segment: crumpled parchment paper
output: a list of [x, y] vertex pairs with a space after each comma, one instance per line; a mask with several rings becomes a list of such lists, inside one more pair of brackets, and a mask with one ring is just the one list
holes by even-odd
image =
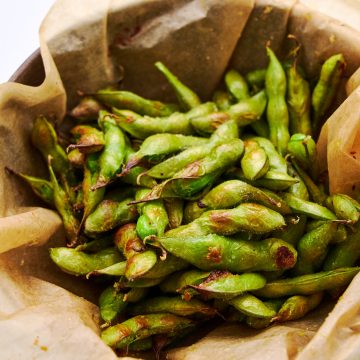
[[[360, 35], [355, 26], [360, 24], [359, 2], [348, 0], [340, 7], [340, 1], [330, 1], [260, 0], [101, 0], [57, 0], [41, 26], [40, 36], [41, 50], [46, 76], [41, 86], [32, 87], [14, 83], [0, 84], [0, 192], [2, 199], [0, 206], [0, 359], [115, 359], [116, 355], [98, 337], [97, 291], [93, 285], [63, 273], [52, 264], [48, 255], [48, 247], [63, 245], [64, 239], [60, 218], [54, 211], [45, 208], [19, 180], [5, 173], [4, 165], [34, 176], [47, 176], [39, 154], [31, 147], [29, 135], [34, 117], [42, 113], [59, 124], [67, 110], [78, 101], [77, 90], [90, 93], [104, 86], [121, 81], [123, 87], [150, 98], [174, 100], [168, 85], [152, 65], [157, 59], [164, 62], [205, 101], [215, 89], [227, 67], [232, 66], [242, 72], [266, 66], [267, 62], [264, 46], [268, 41], [279, 56], [286, 55], [291, 45], [286, 33], [293, 33], [303, 46], [300, 53], [300, 60], [310, 77], [314, 77], [325, 59], [333, 53], [343, 52], [347, 61], [346, 78], [334, 104], [334, 111], [323, 129], [318, 145], [322, 167], [329, 170], [331, 190], [356, 195], [360, 184], [360, 141], [359, 137], [360, 111], [360, 65]], [[326, 304], [303, 320], [257, 332], [239, 325], [222, 325], [191, 346], [170, 350], [168, 359], [201, 359], [218, 357], [224, 359], [354, 359], [360, 358], [360, 276], [357, 276], [335, 307]], [[328, 14], [332, 5], [339, 21], [317, 12], [316, 7]], [[348, 18], [351, 27], [341, 23]]]

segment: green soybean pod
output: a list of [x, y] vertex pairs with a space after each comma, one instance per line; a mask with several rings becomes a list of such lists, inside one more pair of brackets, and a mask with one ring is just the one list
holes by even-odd
[[268, 298], [276, 298], [294, 295], [311, 295], [322, 291], [344, 286], [348, 285], [359, 271], [360, 267], [349, 267], [347, 268], [341, 268], [334, 270], [304, 275], [292, 278], [277, 280], [266, 284], [262, 289], [255, 291], [257, 296]]
[[311, 218], [315, 219], [324, 220], [337, 220], [336, 216], [331, 211], [324, 207], [315, 203], [308, 201], [303, 200], [292, 195], [284, 192], [283, 197], [284, 201], [288, 204], [294, 213], [306, 215]]
[[116, 91], [107, 89], [103, 89], [94, 94], [95, 98], [102, 103], [107, 106], [122, 109], [126, 109], [131, 110], [142, 115], [155, 116], [168, 116], [178, 109], [177, 107], [171, 104], [165, 104], [158, 101], [149, 100], [142, 97], [131, 92], [127, 91]]
[[163, 63], [159, 61], [155, 63], [155, 67], [164, 75], [170, 84], [173, 88], [180, 104], [181, 108], [185, 111], [189, 110], [198, 106], [201, 104], [201, 101], [197, 94], [188, 87], [181, 82], [179, 80]]
[[335, 245], [329, 252], [325, 260], [324, 265], [324, 270], [331, 270], [340, 268], [345, 267], [354, 266], [360, 257], [360, 223], [358, 222], [355, 226], [353, 232], [349, 233], [347, 238], [345, 242]]
[[7, 167], [5, 167], [5, 169], [8, 173], [13, 174], [19, 177], [23, 180], [30, 186], [32, 190], [36, 195], [50, 206], [54, 206], [54, 191], [51, 182], [41, 178], [31, 176], [16, 172], [13, 170]]
[[307, 135], [311, 135], [312, 132], [310, 115], [311, 99], [311, 95], [309, 83], [304, 78], [299, 70], [297, 59], [291, 63], [291, 65], [285, 68], [287, 79], [287, 88], [286, 99], [288, 106], [290, 125], [290, 130], [291, 134], [301, 133]]
[[78, 125], [73, 127], [70, 131], [76, 143], [74, 144], [70, 144], [67, 148], [67, 152], [74, 149], [78, 149], [82, 153], [91, 153], [101, 151], [105, 144], [103, 132], [90, 125]]
[[117, 277], [125, 275], [126, 263], [126, 261], [122, 261], [112, 265], [99, 269], [92, 271], [85, 276], [88, 278], [94, 275], [100, 275], [117, 276]]
[[120, 254], [116, 249], [112, 248], [105, 249], [93, 254], [87, 254], [77, 250], [63, 247], [56, 248], [50, 248], [50, 256], [54, 263], [64, 271], [73, 275], [85, 275], [91, 272], [96, 270], [105, 268], [114, 264], [120, 262], [121, 258]]
[[[272, 318], [266, 317], [268, 318], [262, 318], [250, 316], [246, 317], [246, 324], [255, 329], [262, 329], [267, 327], [270, 326], [272, 322]], [[278, 312], [282, 305], [284, 301], [283, 299], [270, 299], [268, 300], [263, 302], [265, 305], [276, 313]]]
[[277, 322], [281, 322], [295, 320], [299, 319], [305, 316], [309, 312], [315, 308], [319, 305], [323, 298], [323, 293], [319, 292], [308, 296], [303, 296], [299, 295], [293, 296], [286, 300], [281, 307], [276, 315], [272, 320]]
[[182, 199], [178, 198], [173, 198], [171, 199], [164, 199], [164, 204], [168, 215], [169, 223], [170, 228], [173, 229], [178, 227], [182, 224], [184, 213], [184, 202]]
[[247, 81], [251, 88], [253, 93], [255, 93], [259, 91], [264, 88], [265, 85], [266, 69], [257, 69], [247, 73], [245, 76], [246, 81]]
[[249, 92], [248, 85], [244, 77], [237, 71], [233, 69], [227, 71], [224, 77], [225, 84], [229, 92], [237, 101], [241, 101], [242, 100], [250, 97]]
[[309, 192], [307, 187], [301, 177], [295, 169], [290, 160], [287, 162], [288, 170], [288, 174], [298, 180], [298, 182], [290, 186], [287, 190], [287, 192], [297, 197], [307, 201], [310, 199]]
[[140, 340], [155, 334], [166, 334], [181, 330], [193, 326], [194, 322], [186, 318], [167, 313], [160, 313], [156, 314], [140, 315], [127, 320], [122, 323], [112, 326], [104, 330], [101, 334], [102, 340], [109, 346], [120, 349], [126, 347], [135, 341]]
[[305, 215], [290, 215], [285, 217], [286, 225], [284, 228], [274, 231], [271, 235], [276, 238], [281, 239], [289, 243], [295, 247], [298, 243], [298, 242], [304, 234], [306, 229], [307, 219]]
[[129, 312], [133, 315], [137, 315], [157, 313], [162, 313], [166, 312], [181, 316], [192, 317], [212, 317], [216, 314], [216, 310], [207, 304], [197, 299], [192, 299], [188, 301], [183, 300], [181, 297], [170, 297], [160, 296], [152, 298], [143, 300], [130, 308]]
[[257, 141], [249, 140], [244, 140], [244, 154], [241, 160], [241, 167], [243, 171], [245, 177], [249, 180], [255, 180], [262, 177], [266, 174], [269, 169], [269, 160], [267, 155], [264, 149], [258, 145]]
[[313, 230], [305, 234], [299, 241], [297, 245], [298, 256], [298, 260], [293, 270], [297, 275], [301, 275], [313, 272], [320, 269], [321, 265], [325, 258], [328, 251], [328, 247], [336, 231], [337, 225], [335, 222], [328, 221]]
[[232, 306], [242, 313], [248, 316], [259, 318], [271, 318], [276, 315], [276, 311], [275, 311], [269, 307], [262, 301], [253, 295], [251, 294], [246, 294], [233, 298], [229, 302]]
[[155, 242], [161, 245], [167, 251], [177, 257], [181, 258], [202, 270], [226, 270], [234, 273], [238, 273], [252, 271], [273, 271], [292, 268], [296, 264], [297, 253], [295, 249], [289, 244], [279, 239], [271, 238], [256, 242], [241, 240], [236, 240], [226, 237], [213, 234], [185, 238], [175, 237], [169, 237], [165, 236], [156, 238]]
[[67, 154], [68, 159], [70, 163], [73, 167], [81, 169], [84, 168], [86, 160], [86, 156], [85, 153], [80, 152], [79, 149], [75, 148], [75, 149], [69, 151]]
[[255, 273], [246, 273], [239, 275], [235, 275], [225, 271], [212, 271], [208, 278], [204, 279], [201, 283], [187, 285], [189, 287], [207, 298], [213, 298], [227, 300], [234, 298], [246, 292], [262, 288], [266, 283], [266, 279], [262, 275]]
[[341, 77], [344, 72], [346, 64], [343, 54], [336, 54], [327, 59], [322, 66], [319, 79], [313, 91], [311, 100], [313, 112], [313, 125], [314, 133], [318, 134], [322, 125], [323, 116], [325, 115], [333, 100], [340, 82]]
[[213, 101], [221, 112], [222, 111], [229, 109], [229, 108], [232, 104], [232, 100], [230, 95], [229, 93], [225, 91], [217, 90], [216, 92], [215, 90], [213, 97]]
[[354, 202], [354, 200], [349, 199], [348, 196], [345, 196], [341, 194], [335, 194], [333, 195], [332, 196], [332, 203], [334, 211], [336, 215], [339, 219], [347, 220], [353, 223], [357, 223], [359, 221], [359, 217], [360, 215], [359, 210]]
[[107, 323], [111, 323], [117, 316], [125, 311], [127, 304], [124, 300], [124, 294], [119, 293], [115, 290], [113, 286], [109, 286], [100, 294], [99, 301], [99, 305], [100, 315], [103, 320]]
[[282, 156], [286, 154], [288, 142], [290, 138], [289, 129], [289, 115], [285, 99], [286, 93], [286, 76], [281, 64], [271, 49], [267, 46], [267, 54], [270, 61], [266, 72], [265, 81], [265, 86], [268, 98], [267, 113], [267, 118], [269, 125], [270, 135], [270, 139]]
[[105, 109], [97, 100], [90, 96], [84, 96], [80, 101], [78, 105], [76, 106], [71, 110], [69, 115], [74, 118], [80, 122], [83, 122], [94, 121], [98, 119], [98, 112]]

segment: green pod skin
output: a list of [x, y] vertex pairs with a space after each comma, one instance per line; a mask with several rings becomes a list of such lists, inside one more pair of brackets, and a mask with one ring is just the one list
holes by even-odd
[[274, 231], [271, 235], [276, 238], [281, 239], [294, 246], [295, 247], [304, 234], [306, 229], [307, 219], [305, 215], [292, 215], [285, 217], [286, 227], [278, 230]]
[[297, 133], [292, 135], [288, 144], [288, 151], [296, 160], [303, 169], [307, 171], [311, 169], [316, 161], [317, 153], [316, 148], [316, 144], [310, 135], [306, 135], [301, 133]]
[[62, 148], [58, 143], [58, 139], [54, 128], [47, 120], [44, 116], [40, 116], [36, 118], [34, 123], [31, 135], [32, 144], [40, 151], [46, 162], [48, 162], [48, 156], [50, 155], [52, 159], [52, 165], [55, 173], [59, 175], [63, 183], [72, 186], [76, 185], [76, 179], [74, 174], [71, 168], [69, 161], [65, 152]]
[[188, 87], [181, 82], [179, 80], [164, 64], [159, 61], [155, 63], [155, 67], [165, 76], [169, 83], [173, 88], [174, 90], [182, 110], [186, 111], [196, 107], [200, 105], [201, 101], [197, 94]]
[[[163, 200], [159, 199], [142, 204], [138, 204], [137, 207], [140, 216], [137, 222], [136, 229], [139, 236], [143, 241], [147, 236], [154, 235], [163, 235], [165, 231], [169, 224], [169, 220], [164, 204]], [[141, 199], [149, 194], [151, 190], [147, 189], [141, 189], [136, 192], [135, 200]]]
[[117, 229], [117, 230], [113, 236], [114, 242], [117, 247], [122, 254], [128, 259], [137, 254], [141, 253], [145, 250], [145, 246], [140, 238], [137, 233], [136, 228], [136, 223], [129, 223], [124, 225]]
[[310, 199], [309, 193], [307, 187], [302, 179], [298, 173], [295, 169], [290, 161], [287, 162], [288, 170], [288, 174], [298, 180], [298, 182], [290, 186], [287, 190], [287, 192], [295, 196], [304, 200], [309, 201]]
[[228, 121], [220, 126], [212, 135], [209, 140], [209, 143], [205, 145], [192, 147], [183, 151], [179, 154], [168, 159], [150, 169], [146, 174], [157, 179], [165, 179], [173, 177], [176, 173], [188, 165], [210, 154], [215, 147], [223, 142], [238, 138], [239, 134], [237, 126], [234, 121]]
[[306, 315], [309, 312], [315, 308], [319, 305], [323, 298], [323, 293], [319, 292], [308, 296], [301, 296], [299, 295], [291, 297], [284, 302], [277, 314], [272, 320], [276, 322], [282, 322], [300, 319]]
[[65, 272], [77, 276], [81, 275], [85, 275], [91, 272], [96, 270], [105, 268], [121, 261], [121, 257], [118, 251], [114, 248], [109, 248], [98, 252], [93, 254], [87, 254], [77, 250], [63, 247], [59, 247], [57, 248], [50, 248], [50, 257], [59, 268]]
[[216, 315], [216, 310], [202, 301], [196, 299], [192, 299], [188, 301], [183, 300], [181, 297], [169, 297], [161, 296], [163, 297], [158, 297], [147, 299], [131, 307], [129, 311], [131, 315], [137, 315], [157, 313], [162, 313], [167, 312], [176, 315], [190, 317], [198, 317], [202, 318], [207, 317], [207, 318], [212, 317]]
[[206, 210], [231, 208], [245, 202], [254, 202], [267, 207], [283, 215], [291, 213], [290, 209], [284, 201], [276, 195], [269, 192], [265, 192], [260, 189], [239, 180], [229, 180], [222, 183], [215, 187], [199, 200], [196, 204], [199, 209], [200, 210], [195, 212], [200, 215]]
[[104, 134], [99, 130], [92, 126], [86, 125], [78, 125], [71, 129], [70, 133], [71, 133], [76, 143], [68, 146], [67, 151], [75, 149], [79, 149], [80, 152], [86, 154], [101, 151], [105, 145]]
[[239, 275], [234, 275], [226, 271], [212, 271], [207, 279], [196, 285], [189, 285], [189, 287], [207, 298], [213, 298], [227, 300], [234, 298], [248, 291], [256, 290], [262, 288], [266, 283], [266, 279], [262, 275], [254, 273], [246, 273]]
[[108, 112], [102, 111], [99, 115], [99, 123], [104, 132], [105, 145], [99, 157], [99, 176], [95, 185], [92, 190], [105, 186], [112, 180], [113, 180], [120, 169], [125, 157], [125, 145], [126, 147], [125, 137], [121, 129], [114, 122]]
[[185, 329], [194, 325], [194, 321], [168, 313], [160, 313], [156, 314], [140, 315], [129, 319], [122, 323], [110, 327], [104, 330], [101, 334], [102, 340], [110, 347], [119, 349], [124, 348], [134, 342], [156, 334], [169, 334]]
[[167, 213], [169, 221], [169, 225], [170, 229], [173, 229], [178, 227], [182, 224], [184, 213], [184, 202], [182, 199], [178, 198], [174, 198], [170, 199], [164, 199], [164, 203]]
[[166, 278], [159, 286], [162, 292], [167, 293], [176, 293], [180, 291], [187, 286], [199, 284], [210, 275], [210, 272], [201, 271], [201, 270], [194, 269], [192, 270], [184, 271], [175, 273]]
[[96, 183], [99, 176], [99, 153], [88, 154], [87, 156], [84, 168], [84, 177], [82, 185], [84, 210], [83, 212], [82, 225], [87, 218], [95, 209], [102, 200], [103, 200], [105, 192], [105, 188], [100, 188], [93, 191], [91, 189]]
[[177, 271], [183, 270], [189, 267], [189, 263], [180, 258], [175, 257], [170, 254], [168, 254], [165, 260], [158, 261], [152, 269], [143, 276], [143, 279], [157, 279], [164, 278], [169, 275]]
[[314, 219], [325, 220], [337, 220], [336, 216], [331, 211], [324, 207], [315, 203], [308, 201], [303, 200], [292, 195], [284, 192], [283, 197], [284, 201], [288, 204], [292, 211], [297, 214], [302, 214]]
[[92, 97], [88, 96], [84, 96], [80, 101], [78, 105], [72, 109], [69, 115], [74, 118], [80, 122], [95, 121], [98, 119], [98, 115], [100, 111], [105, 109], [99, 102]]
[[246, 182], [255, 187], [262, 187], [269, 190], [276, 191], [281, 191], [286, 190], [290, 187], [298, 182], [298, 180], [284, 173], [273, 170], [269, 170], [262, 178], [252, 181], [247, 179], [244, 175], [243, 171], [238, 168], [233, 168], [226, 172], [225, 177], [228, 179], [236, 179], [241, 181]]
[[269, 58], [269, 64], [266, 72], [265, 81], [265, 88], [268, 96], [267, 113], [267, 118], [269, 125], [270, 135], [270, 139], [282, 156], [286, 154], [288, 142], [290, 138], [289, 129], [289, 116], [287, 106], [285, 99], [286, 93], [286, 76], [281, 64], [271, 49], [267, 47], [267, 54]]
[[360, 267], [349, 267], [347, 268], [340, 268], [335, 270], [319, 272], [314, 274], [308, 274], [292, 278], [277, 280], [266, 284], [262, 289], [255, 291], [256, 296], [268, 298], [276, 298], [295, 295], [311, 295], [322, 291], [344, 286], [347, 286], [360, 270]]
[[222, 124], [230, 120], [235, 120], [238, 126], [241, 127], [248, 125], [260, 119], [261, 116], [265, 110], [267, 100], [265, 92], [262, 91], [252, 97], [241, 101], [233, 105], [227, 110], [220, 112], [214, 112], [210, 114], [193, 118], [191, 120], [191, 124], [198, 134], [211, 134]]
[[188, 135], [192, 135], [194, 131], [190, 123], [189, 116], [185, 113], [176, 112], [167, 117], [158, 117], [142, 116], [130, 110], [120, 110], [113, 108], [112, 111], [115, 115], [113, 118], [121, 129], [138, 139], [145, 139], [150, 136], [160, 133], [167, 133]]
[[212, 98], [213, 101], [216, 105], [219, 110], [222, 111], [228, 110], [231, 105], [232, 105], [231, 96], [225, 91], [218, 90], [214, 92], [213, 99]]
[[360, 223], [358, 222], [355, 226], [354, 232], [348, 234], [347, 240], [345, 242], [338, 244], [331, 249], [326, 258], [324, 264], [323, 268], [325, 271], [332, 270], [344, 267], [349, 267], [355, 265], [357, 261], [360, 257]]
[[189, 238], [171, 237], [163, 236], [156, 239], [157, 242], [170, 253], [192, 264], [202, 270], [227, 270], [234, 273], [239, 273], [247, 271], [273, 271], [292, 268], [296, 264], [297, 252], [290, 244], [278, 239], [272, 238], [256, 242], [240, 240], [234, 240], [230, 238], [213, 234]]
[[227, 71], [224, 78], [225, 84], [228, 91], [237, 101], [240, 101], [245, 99], [250, 98], [248, 85], [244, 77], [237, 71], [233, 69], [228, 71]]
[[336, 231], [337, 225], [335, 222], [326, 222], [313, 230], [305, 234], [299, 241], [297, 245], [298, 256], [298, 260], [293, 270], [296, 275], [302, 275], [315, 272], [321, 268], [321, 265], [325, 258], [328, 250], [328, 247]]
[[246, 140], [244, 143], [245, 149], [244, 154], [241, 160], [241, 167], [246, 178], [253, 181], [258, 179], [262, 177], [266, 174], [269, 169], [269, 160], [266, 153], [264, 149], [257, 145], [256, 141]]
[[155, 159], [161, 159], [167, 155], [181, 151], [192, 146], [199, 145], [204, 145], [208, 143], [208, 139], [198, 137], [181, 135], [177, 134], [158, 134], [147, 137], [141, 145], [139, 150], [134, 154], [130, 158], [127, 163], [124, 171], [127, 172], [141, 161], [141, 160], [146, 159], [150, 160]]
[[40, 178], [31, 176], [16, 172], [6, 166], [5, 169], [8, 173], [13, 174], [19, 177], [27, 183], [31, 188], [34, 193], [47, 204], [53, 207], [55, 206], [54, 199], [54, 190], [51, 182]]
[[134, 280], [141, 277], [152, 269], [158, 260], [155, 251], [151, 250], [148, 250], [143, 252], [136, 254], [131, 257], [127, 259], [125, 274], [126, 278], [130, 281]]
[[165, 104], [161, 102], [146, 99], [140, 96], [128, 91], [116, 91], [105, 89], [97, 92], [94, 97], [103, 104], [109, 107], [115, 107], [115, 108], [131, 110], [137, 113], [142, 115], [153, 116], [167, 116], [171, 115], [175, 111], [177, 111], [177, 106], [170, 104]]
[[132, 281], [127, 281], [123, 279], [118, 283], [117, 283], [120, 288], [140, 288], [145, 289], [153, 287], [161, 283], [164, 279], [163, 277], [161, 278], [142, 278], [136, 279]]
[[201, 215], [208, 209], [199, 207], [198, 202], [199, 201], [201, 201], [201, 198], [200, 200], [188, 201], [184, 208], [184, 213], [183, 224], [188, 224], [192, 222], [201, 216]]
[[265, 85], [266, 69], [258, 69], [248, 72], [245, 76], [245, 78], [247, 82], [250, 86], [252, 91], [252, 93], [256, 93], [265, 87]]
[[318, 187], [307, 173], [302, 169], [294, 158], [292, 158], [291, 161], [296, 171], [305, 185], [312, 199], [316, 202], [320, 204], [325, 204], [325, 203], [327, 196], [323, 190], [319, 187]]
[[322, 125], [322, 121], [333, 100], [335, 95], [346, 65], [344, 57], [342, 54], [336, 54], [327, 59], [322, 66], [319, 79], [313, 91], [311, 100], [313, 112], [313, 130], [315, 134], [318, 134]]
[[96, 208], [87, 218], [85, 222], [85, 234], [91, 237], [92, 236], [111, 230], [119, 226], [132, 222], [137, 219], [138, 215], [137, 211], [136, 206], [127, 205], [134, 199], [130, 198], [126, 198], [125, 200], [119, 202], [114, 200], [106, 199], [101, 202]]
[[86, 275], [87, 278], [94, 275], [100, 275], [115, 276], [117, 277], [125, 275], [126, 263], [126, 261], [122, 261], [101, 269], [95, 270], [91, 272]]
[[116, 317], [124, 312], [128, 304], [123, 300], [125, 294], [119, 293], [115, 290], [113, 286], [109, 286], [102, 292], [99, 298], [99, 309], [102, 320], [109, 324], [116, 319]]
[[348, 236], [347, 226], [343, 224], [339, 223], [341, 224], [338, 224], [337, 229], [331, 241], [332, 244], [339, 244], [344, 242], [347, 240]]
[[276, 315], [276, 311], [269, 307], [262, 301], [253, 295], [249, 294], [244, 294], [230, 300], [229, 302], [235, 309], [248, 316], [259, 318], [271, 318]]
[[136, 201], [144, 202], [161, 198], [162, 197], [175, 197], [190, 198], [211, 184], [220, 176], [222, 172], [236, 163], [239, 159], [243, 152], [243, 142], [239, 139], [234, 139], [214, 147], [212, 153], [188, 165], [183, 169], [174, 174], [173, 178], [166, 180], [152, 189], [148, 194], [148, 195]]
[[[255, 329], [263, 329], [271, 325], [272, 321], [272, 318], [262, 318], [252, 317], [250, 316], [246, 318], [246, 321], [247, 325]], [[276, 313], [279, 311], [284, 301], [281, 299], [273, 299], [263, 302], [265, 305]]]
[[254, 140], [264, 149], [267, 154], [269, 161], [270, 169], [278, 172], [287, 173], [287, 166], [286, 161], [282, 155], [275, 149], [275, 147], [269, 139], [263, 137], [257, 136], [255, 137], [251, 137], [248, 139]]
[[290, 124], [290, 133], [292, 134], [301, 133], [307, 135], [312, 135], [310, 114], [311, 100], [311, 95], [309, 83], [303, 78], [298, 68], [296, 59], [291, 65], [285, 68], [287, 80], [287, 88], [286, 99], [288, 107]]
[[85, 165], [86, 161], [86, 155], [83, 153], [78, 149], [73, 149], [67, 153], [67, 156], [70, 163], [73, 167], [83, 169]]
[[339, 219], [347, 220], [351, 222], [352, 223], [356, 223], [359, 221], [359, 217], [360, 215], [359, 210], [355, 205], [353, 201], [349, 200], [347, 196], [343, 196], [342, 194], [334, 194], [336, 195], [332, 195], [332, 203], [334, 211], [336, 215]]
[[60, 185], [57, 180], [51, 165], [51, 161], [50, 160], [48, 165], [50, 176], [51, 185], [53, 189], [53, 198], [55, 207], [59, 213], [63, 221], [63, 225], [65, 229], [66, 235], [68, 242], [68, 246], [71, 247], [78, 245], [80, 227], [80, 223], [75, 215], [69, 195]]

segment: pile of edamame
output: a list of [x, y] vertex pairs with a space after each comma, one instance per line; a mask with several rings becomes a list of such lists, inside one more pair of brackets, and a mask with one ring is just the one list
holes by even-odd
[[50, 249], [50, 256], [58, 267], [74, 276], [97, 277], [97, 285], [104, 288], [99, 300], [103, 341], [113, 348], [124, 351], [159, 350], [172, 345], [214, 317], [247, 324], [257, 330], [281, 322], [299, 319], [318, 306], [325, 297], [339, 296], [359, 270], [356, 265], [360, 256], [359, 203], [345, 194], [328, 194], [326, 174], [319, 174], [315, 142], [337, 90], [345, 65], [344, 57], [338, 53], [326, 60], [315, 83], [311, 87], [295, 57], [282, 63], [268, 46], [269, 67], [242, 75], [232, 68], [225, 73], [223, 82], [210, 101], [204, 103], [161, 62], [154, 64], [171, 85], [178, 99], [177, 105], [147, 99], [125, 90], [104, 89], [84, 98], [69, 114], [75, 123], [67, 137], [60, 138], [44, 115], [35, 119], [31, 140], [48, 164], [50, 181], [18, 173], [46, 203], [57, 209], [63, 220], [69, 246]]

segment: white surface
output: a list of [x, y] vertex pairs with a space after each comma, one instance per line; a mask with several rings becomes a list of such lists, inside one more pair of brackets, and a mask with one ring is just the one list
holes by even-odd
[[29, 55], [39, 47], [38, 31], [43, 19], [55, 0], [0, 0], [0, 44], [1, 48], [0, 73], [0, 83], [6, 82]]

